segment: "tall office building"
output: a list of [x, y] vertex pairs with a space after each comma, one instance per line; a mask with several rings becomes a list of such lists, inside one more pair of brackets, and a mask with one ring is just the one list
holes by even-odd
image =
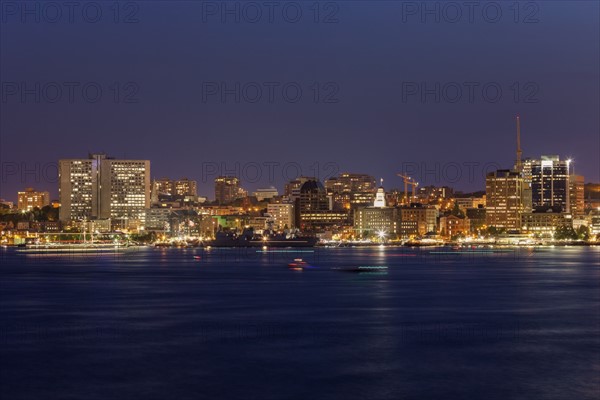
[[301, 186], [297, 195], [294, 195], [295, 199], [295, 203], [296, 219], [295, 217], [296, 226], [303, 230], [322, 230], [344, 225], [348, 223], [348, 212], [334, 211], [331, 197], [327, 195], [324, 186], [317, 180], [308, 180]]
[[585, 214], [585, 204], [584, 189], [585, 185], [584, 180], [584, 176], [571, 174], [569, 178], [569, 193], [570, 197], [569, 201], [570, 205], [570, 210], [573, 215], [581, 216], [581, 215]]
[[498, 171], [488, 173], [486, 177], [486, 224], [491, 227], [510, 229], [519, 229], [521, 224], [521, 219], [520, 215], [523, 211], [523, 178], [519, 172], [508, 170], [496, 170]]
[[59, 160], [59, 193], [61, 206], [60, 213], [60, 220], [64, 222], [79, 221], [89, 219], [110, 219], [114, 227], [123, 228], [137, 227], [142, 226], [145, 218], [145, 209], [150, 207], [150, 160], [121, 160], [110, 158], [103, 154], [94, 154], [85, 159], [65, 159]]
[[240, 197], [240, 188], [239, 186], [240, 182], [238, 178], [234, 176], [220, 176], [215, 179], [215, 200], [220, 204], [227, 204], [232, 202], [236, 199]]
[[531, 194], [532, 208], [551, 207], [555, 208], [560, 207], [563, 212], [570, 212], [569, 177], [570, 160], [560, 160], [559, 156], [555, 155], [548, 156], [542, 154], [541, 159], [529, 160], [524, 165], [523, 176], [526, 180], [531, 179]]
[[367, 174], [343, 173], [336, 177], [331, 177], [325, 181], [325, 188], [328, 194], [332, 196], [333, 200], [334, 208], [341, 209], [355, 209], [361, 207], [366, 207], [371, 206], [375, 197], [376, 185], [375, 178]]
[[534, 160], [530, 158], [527, 158], [522, 161], [521, 166], [521, 176], [523, 179], [522, 198], [523, 208], [525, 212], [529, 212], [533, 211], [533, 205], [532, 182], [532, 168]]
[[326, 211], [331, 209], [329, 199], [323, 185], [318, 180], [308, 180], [300, 187], [299, 197], [297, 198], [298, 206], [297, 210], [301, 213], [313, 211]]
[[41, 208], [50, 204], [49, 194], [50, 193], [46, 191], [42, 192], [36, 191], [32, 188], [28, 188], [24, 190], [26, 191], [18, 192], [18, 209], [24, 211], [30, 211], [36, 208]]

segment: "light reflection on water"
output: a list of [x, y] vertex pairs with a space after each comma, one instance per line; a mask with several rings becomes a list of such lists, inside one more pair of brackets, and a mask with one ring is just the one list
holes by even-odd
[[[600, 281], [600, 248], [511, 249], [491, 252], [377, 247], [258, 252], [254, 249], [143, 249], [107, 254], [16, 254], [12, 249], [0, 252], [0, 399], [43, 399], [74, 398], [96, 399], [235, 398], [451, 399], [568, 398], [587, 399], [598, 398]], [[336, 268], [376, 265], [389, 267], [384, 274], [339, 272]], [[293, 258], [302, 258], [314, 267], [297, 273], [286, 267]]]

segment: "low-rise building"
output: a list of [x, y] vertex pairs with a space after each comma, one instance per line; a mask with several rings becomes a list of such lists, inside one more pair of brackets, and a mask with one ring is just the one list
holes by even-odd
[[596, 235], [600, 234], [600, 215], [593, 215], [591, 219], [590, 229], [590, 233], [594, 235]]
[[468, 235], [470, 232], [470, 228], [469, 219], [465, 217], [453, 215], [448, 215], [440, 218], [440, 232], [441, 236], [445, 237], [450, 238], [460, 235]]
[[486, 206], [486, 199], [485, 195], [482, 197], [473, 197], [459, 198], [455, 198], [454, 200], [460, 210], [464, 212], [469, 208], [473, 208], [484, 207]]
[[170, 232], [170, 218], [172, 210], [169, 208], [164, 208], [152, 208], [146, 209], [145, 226], [145, 230], [154, 231]]
[[481, 231], [485, 229], [486, 225], [486, 209], [482, 207], [476, 208], [467, 208], [464, 213], [469, 220], [470, 231], [472, 234], [476, 234], [481, 233]]
[[91, 233], [104, 233], [111, 232], [111, 221], [108, 217], [104, 219], [93, 219], [84, 221], [85, 227], [85, 231]]
[[400, 213], [398, 208], [392, 207], [365, 207], [354, 210], [354, 229], [358, 237], [365, 238], [381, 237], [396, 238], [400, 228]]
[[[404, 237], [419, 235], [424, 235], [428, 233], [437, 233], [437, 223], [438, 211], [435, 207], [421, 204], [419, 203], [412, 203], [408, 206], [400, 207], [400, 220], [402, 221], [400, 234]], [[416, 233], [414, 225], [411, 222], [416, 222]]]
[[268, 217], [262, 216], [254, 216], [249, 218], [248, 222], [248, 226], [252, 228], [255, 232], [259, 232], [265, 230], [267, 227], [267, 223], [269, 219]]
[[539, 234], [543, 236], [552, 235], [556, 230], [558, 226], [571, 225], [570, 215], [564, 213], [550, 207], [546, 207], [542, 209], [539, 208], [535, 211], [527, 213], [523, 213], [521, 216], [521, 223], [522, 231], [529, 233]]

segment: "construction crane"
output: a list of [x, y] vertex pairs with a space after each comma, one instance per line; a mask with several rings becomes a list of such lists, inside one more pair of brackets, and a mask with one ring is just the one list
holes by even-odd
[[419, 184], [412, 178], [408, 176], [402, 174], [398, 174], [396, 175], [402, 178], [403, 178], [404, 186], [405, 204], [409, 204], [410, 203], [408, 197], [408, 185], [412, 185], [412, 197], [414, 200], [415, 196], [416, 188]]

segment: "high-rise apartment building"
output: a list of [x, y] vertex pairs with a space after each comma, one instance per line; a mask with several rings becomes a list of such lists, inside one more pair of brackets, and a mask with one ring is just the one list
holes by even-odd
[[157, 194], [158, 195], [172, 195], [173, 193], [173, 182], [171, 179], [167, 178], [160, 178], [162, 179], [155, 180], [153, 183], [153, 192]]
[[277, 230], [290, 229], [295, 228], [295, 205], [291, 203], [276, 203], [272, 204], [267, 204], [267, 213], [271, 218], [273, 222], [273, 228]]
[[240, 197], [240, 188], [239, 186], [240, 182], [238, 178], [234, 176], [220, 176], [215, 179], [215, 197], [216, 201], [220, 204], [227, 204], [232, 202], [236, 199]]
[[24, 190], [26, 191], [18, 192], [18, 209], [24, 211], [30, 211], [36, 208], [41, 208], [50, 204], [49, 192], [45, 191], [36, 191], [32, 188], [28, 188]]
[[173, 182], [173, 194], [177, 196], [197, 196], [197, 182], [193, 180], [189, 180], [188, 178], [182, 178]]
[[486, 222], [488, 226], [492, 227], [508, 229], [519, 229], [521, 224], [521, 219], [520, 215], [523, 211], [523, 178], [519, 172], [510, 170], [496, 170], [498, 171], [488, 173], [486, 177]]
[[150, 160], [121, 160], [110, 158], [103, 154], [94, 154], [85, 159], [65, 159], [59, 160], [59, 193], [61, 206], [60, 213], [60, 220], [64, 222], [79, 221], [90, 219], [110, 219], [115, 227], [126, 228], [143, 226], [145, 215], [145, 209], [150, 207]]

